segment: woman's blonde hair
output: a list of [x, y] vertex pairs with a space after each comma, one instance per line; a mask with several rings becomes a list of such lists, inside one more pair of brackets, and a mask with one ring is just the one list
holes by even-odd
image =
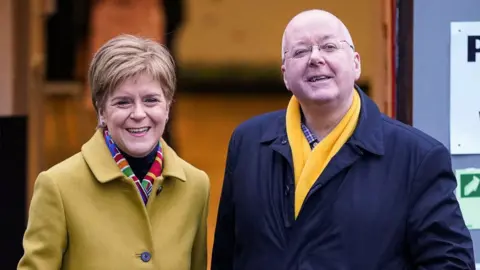
[[164, 96], [168, 104], [172, 102], [175, 91], [176, 85], [175, 63], [169, 51], [161, 44], [150, 39], [142, 38], [137, 36], [122, 34], [107, 41], [95, 54], [90, 65], [88, 75], [88, 79], [92, 97], [92, 102], [98, 115], [104, 108], [107, 98], [121, 83], [130, 78], [145, 74], [151, 76], [161, 84]]

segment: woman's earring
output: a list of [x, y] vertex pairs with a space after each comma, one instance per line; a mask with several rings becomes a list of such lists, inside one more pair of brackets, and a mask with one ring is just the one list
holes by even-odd
[[105, 128], [106, 126], [105, 122], [102, 118], [100, 121], [100, 127]]

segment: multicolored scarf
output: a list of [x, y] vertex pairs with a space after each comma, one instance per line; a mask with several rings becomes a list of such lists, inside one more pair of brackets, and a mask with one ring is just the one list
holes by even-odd
[[161, 144], [159, 143], [156, 150], [157, 154], [155, 159], [148, 173], [147, 173], [141, 182], [134, 173], [127, 161], [118, 149], [116, 145], [113, 141], [107, 129], [104, 129], [104, 137], [107, 145], [113, 158], [124, 175], [132, 179], [134, 182], [138, 190], [145, 205], [147, 204], [150, 195], [152, 191], [154, 180], [161, 175], [163, 168], [163, 154]]

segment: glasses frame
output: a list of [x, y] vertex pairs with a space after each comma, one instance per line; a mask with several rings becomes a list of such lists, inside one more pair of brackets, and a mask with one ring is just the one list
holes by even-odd
[[[310, 48], [310, 56], [313, 51], [313, 47], [315, 47], [316, 46], [320, 52], [322, 50], [320, 45], [311, 45], [307, 47]], [[346, 43], [354, 52], [355, 50], [354, 46], [347, 41], [345, 40], [340, 40], [339, 43]], [[288, 57], [287, 57], [287, 53], [291, 51], [292, 50], [285, 50], [284, 54], [285, 58], [291, 58], [300, 59], [302, 58], [296, 58], [292, 56]], [[328, 44], [328, 42], [325, 43]], [[340, 49], [342, 48], [337, 48]]]

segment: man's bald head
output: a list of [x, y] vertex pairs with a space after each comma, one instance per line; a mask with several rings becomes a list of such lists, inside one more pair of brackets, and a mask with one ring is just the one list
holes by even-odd
[[292, 92], [303, 105], [308, 103], [316, 105], [323, 104], [337, 104], [335, 106], [350, 99], [352, 95], [355, 81], [359, 79], [361, 73], [360, 54], [354, 50], [351, 36], [344, 23], [331, 13], [321, 10], [309, 10], [296, 15], [288, 24], [285, 30], [282, 45], [282, 64], [281, 68], [285, 85], [288, 90]]
[[304, 11], [298, 14], [290, 20], [286, 27], [282, 37], [281, 57], [283, 62], [285, 57], [285, 53], [287, 49], [286, 46], [289, 46], [289, 42], [288, 37], [291, 32], [297, 29], [302, 27], [307, 24], [318, 24], [320, 28], [324, 24], [332, 25], [337, 28], [338, 34], [343, 39], [353, 46], [354, 44], [351, 36], [347, 28], [343, 22], [339, 18], [332, 14], [323, 10], [316, 9]]

